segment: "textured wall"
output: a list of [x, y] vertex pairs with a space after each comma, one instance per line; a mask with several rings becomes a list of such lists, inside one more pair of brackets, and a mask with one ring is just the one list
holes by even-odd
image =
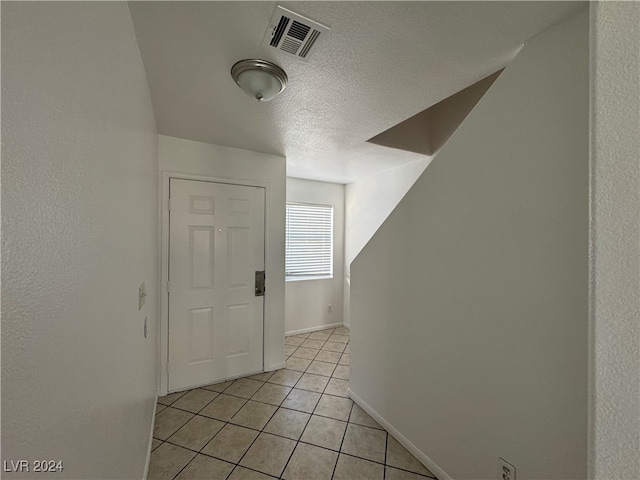
[[[147, 85], [126, 2], [2, 2], [2, 460], [56, 459], [64, 461], [64, 472], [51, 475], [56, 478], [101, 479], [142, 478], [156, 393], [156, 376], [157, 134]], [[146, 281], [147, 302], [142, 311], [138, 311], [138, 286]], [[142, 336], [145, 317], [149, 319], [149, 338]], [[47, 478], [47, 474], [28, 474], [28, 478]]]
[[351, 265], [351, 391], [408, 441], [441, 478], [472, 479], [496, 479], [499, 456], [516, 465], [518, 479], [585, 479], [587, 472], [588, 354], [589, 88], [588, 10], [584, 5], [579, 13], [546, 30], [525, 45], [422, 174]]
[[592, 319], [594, 326], [592, 333], [592, 423], [591, 466], [593, 477], [600, 479], [640, 479], [640, 164], [640, 2], [596, 2], [591, 4], [592, 62], [592, 276]]
[[[334, 238], [333, 279], [324, 279], [293, 281], [286, 282], [285, 332], [317, 328], [327, 324], [342, 323], [343, 307], [344, 261], [344, 185], [326, 182], [320, 182], [294, 178], [287, 178], [287, 201], [295, 202], [330, 205], [334, 205]], [[328, 312], [328, 304], [332, 304], [332, 312]]]
[[345, 271], [343, 320], [345, 324], [350, 325], [350, 269], [351, 263], [407, 192], [431, 161], [430, 156], [423, 159], [347, 184], [345, 188]]

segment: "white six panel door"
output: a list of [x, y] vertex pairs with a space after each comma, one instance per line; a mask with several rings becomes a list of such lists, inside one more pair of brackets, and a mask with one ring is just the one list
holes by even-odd
[[170, 179], [169, 307], [168, 390], [174, 391], [260, 371], [263, 365], [263, 296], [255, 296], [255, 272], [264, 270], [264, 188], [199, 181]]

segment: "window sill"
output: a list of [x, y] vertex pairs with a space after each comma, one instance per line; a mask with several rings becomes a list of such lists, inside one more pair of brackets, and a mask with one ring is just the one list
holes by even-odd
[[285, 280], [287, 282], [294, 282], [310, 280], [314, 280], [333, 279], [333, 275], [324, 275], [320, 276], [296, 276], [286, 277]]

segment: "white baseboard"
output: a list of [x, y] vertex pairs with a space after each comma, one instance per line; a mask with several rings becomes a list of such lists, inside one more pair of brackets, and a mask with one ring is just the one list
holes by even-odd
[[437, 464], [421, 451], [394, 427], [377, 412], [349, 388], [348, 393], [349, 397], [357, 404], [384, 428], [403, 446], [413, 455], [440, 480], [454, 480], [449, 475], [440, 468]]
[[151, 453], [152, 453], [153, 436], [155, 424], [156, 413], [158, 402], [158, 395], [156, 394], [154, 403], [153, 414], [150, 431], [150, 434], [148, 444], [148, 448], [142, 480], [147, 480], [148, 473], [150, 462]]
[[285, 336], [295, 335], [300, 334], [318, 331], [330, 328], [334, 328], [344, 326], [343, 322], [339, 322], [337, 323], [329, 324], [312, 327], [302, 329], [287, 331], [285, 332]]

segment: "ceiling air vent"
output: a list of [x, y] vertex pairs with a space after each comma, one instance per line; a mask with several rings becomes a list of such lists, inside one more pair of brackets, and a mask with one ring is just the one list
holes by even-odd
[[295, 56], [299, 59], [304, 60], [308, 60], [319, 37], [329, 31], [329, 28], [325, 26], [312, 21], [278, 5], [272, 17], [264, 39], [263, 44]]

